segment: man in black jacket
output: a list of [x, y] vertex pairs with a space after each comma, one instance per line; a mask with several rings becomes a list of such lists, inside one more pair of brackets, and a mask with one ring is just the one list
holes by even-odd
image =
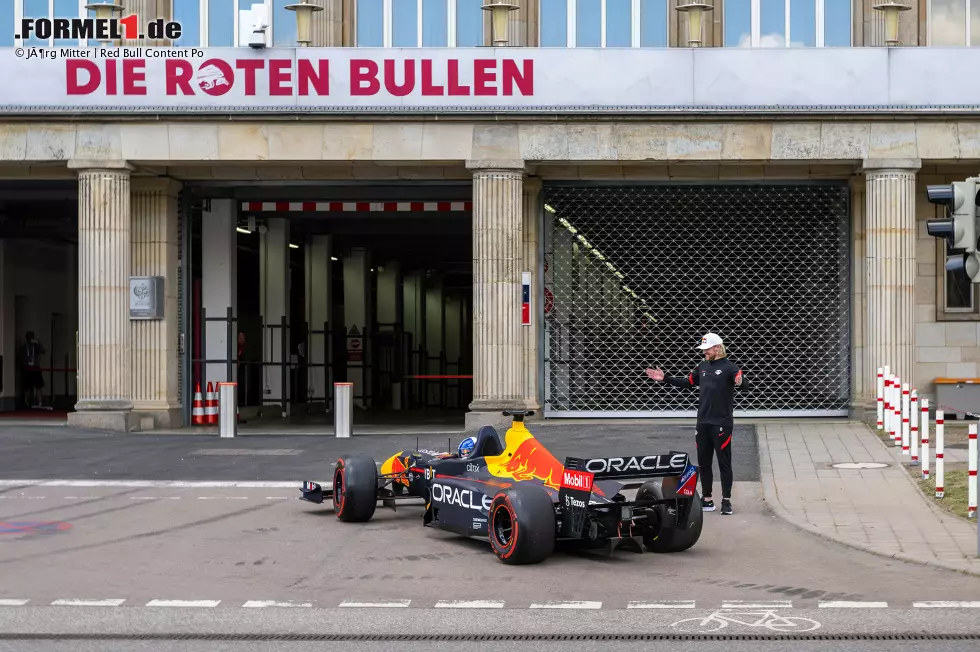
[[696, 427], [696, 440], [698, 463], [701, 475], [703, 511], [714, 511], [715, 507], [712, 498], [712, 458], [717, 451], [722, 487], [722, 514], [733, 514], [730, 500], [733, 482], [732, 459], [732, 445], [734, 389], [747, 389], [747, 383], [739, 366], [728, 359], [722, 339], [716, 333], [708, 333], [702, 339], [699, 349], [703, 351], [705, 359], [689, 375], [682, 377], [666, 377], [661, 369], [647, 369], [646, 373], [651, 379], [682, 388], [699, 388], [699, 403]]

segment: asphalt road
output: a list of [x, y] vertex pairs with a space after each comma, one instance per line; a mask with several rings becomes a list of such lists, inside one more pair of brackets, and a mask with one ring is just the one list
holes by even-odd
[[[487, 544], [420, 527], [420, 506], [380, 509], [370, 524], [340, 524], [329, 507], [299, 501], [299, 489], [147, 485], [99, 486], [103, 479], [298, 481], [311, 475], [343, 447], [366, 452], [398, 450], [396, 438], [375, 436], [342, 441], [312, 437], [244, 437], [230, 441], [216, 438], [125, 436], [34, 429], [0, 436], [0, 568], [0, 650], [137, 650], [163, 648], [190, 652], [321, 649], [331, 643], [352, 650], [424, 649], [428, 650], [527, 649], [528, 641], [444, 640], [457, 634], [630, 634], [670, 636], [702, 634], [763, 636], [881, 634], [980, 634], [980, 578], [879, 557], [828, 543], [794, 528], [767, 512], [761, 494], [751, 428], [736, 434], [735, 516], [706, 513], [703, 537], [692, 550], [671, 556], [618, 551], [611, 557], [562, 549], [540, 566], [511, 567], [499, 563]], [[977, 650], [980, 638], [957, 641], [796, 641], [646, 640], [642, 641], [544, 640], [533, 643], [547, 650], [783, 650], [951, 650]], [[654, 452], [676, 448], [693, 452], [688, 429], [660, 427], [648, 436], [634, 428], [604, 427], [598, 431], [538, 428], [539, 437], [558, 453], [614, 454], [651, 446]], [[173, 635], [171, 640], [14, 640], [19, 635]], [[96, 479], [67, 486], [19, 486], [9, 479]], [[426, 635], [415, 641], [358, 640], [356, 635], [380, 637], [406, 634]], [[302, 451], [294, 455], [255, 454], [291, 448]], [[232, 640], [243, 635], [266, 636], [266, 640]]]
[[[0, 479], [121, 479], [214, 481], [274, 481], [330, 479], [335, 461], [343, 452], [372, 455], [378, 463], [398, 451], [420, 447], [438, 450], [456, 449], [460, 438], [370, 435], [341, 439], [324, 436], [296, 435], [251, 435], [223, 439], [214, 435], [162, 435], [142, 434], [122, 435], [93, 431], [72, 430], [61, 427], [0, 427]], [[532, 432], [560, 459], [565, 455], [590, 455], [603, 456], [649, 454], [678, 450], [696, 455], [693, 426], [531, 425]], [[757, 441], [753, 425], [736, 426], [733, 438], [733, 464], [737, 480], [760, 480]]]

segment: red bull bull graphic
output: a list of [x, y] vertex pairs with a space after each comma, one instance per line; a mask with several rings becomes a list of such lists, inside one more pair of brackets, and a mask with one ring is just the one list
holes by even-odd
[[[406, 455], [403, 460], [404, 451], [400, 451], [382, 463], [380, 470], [382, 475], [404, 474], [408, 469], [407, 462], [408, 458]], [[409, 479], [402, 477], [393, 481], [405, 486], [409, 486]]]
[[[499, 456], [489, 456], [485, 458], [488, 472], [497, 477], [512, 479], [516, 481], [538, 480], [551, 489], [560, 490], [563, 481], [564, 465], [524, 427], [523, 423], [517, 422], [506, 433], [506, 450]], [[590, 490], [597, 495], [604, 495], [600, 488], [590, 482]]]

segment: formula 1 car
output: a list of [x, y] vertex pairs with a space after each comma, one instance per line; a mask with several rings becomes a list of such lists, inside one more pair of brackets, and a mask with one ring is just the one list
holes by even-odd
[[[473, 451], [466, 457], [426, 450], [400, 451], [377, 466], [372, 457], [343, 455], [337, 462], [331, 490], [311, 481], [302, 482], [300, 499], [318, 504], [331, 497], [337, 518], [345, 522], [366, 522], [374, 515], [378, 501], [394, 510], [399, 500], [424, 499], [423, 526], [439, 528], [466, 536], [488, 539], [499, 560], [508, 564], [536, 564], [550, 556], [559, 541], [590, 549], [603, 549], [609, 554], [620, 547], [642, 554], [644, 548], [657, 553], [679, 552], [692, 547], [701, 535], [703, 519], [701, 501], [696, 489], [698, 471], [685, 452], [609, 458], [566, 458], [563, 465], [524, 427], [523, 419], [530, 411], [504, 411], [513, 418], [503, 447], [493, 426], [481, 427]], [[639, 487], [633, 500], [627, 500], [620, 491], [628, 486], [620, 479], [663, 478], [631, 484]]]

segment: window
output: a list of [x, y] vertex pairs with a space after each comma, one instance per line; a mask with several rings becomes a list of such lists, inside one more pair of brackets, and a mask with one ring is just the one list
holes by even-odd
[[934, 46], [975, 46], [980, 45], [980, 0], [929, 0], [929, 35], [928, 44]]
[[3, 7], [0, 11], [0, 29], [4, 30], [0, 37], [0, 46], [21, 45], [28, 47], [59, 46], [69, 47], [81, 45], [77, 39], [41, 39], [32, 33], [29, 39], [22, 39], [16, 44], [13, 36], [19, 28], [22, 18], [78, 18], [86, 15], [85, 6], [89, 0], [0, 0]]
[[173, 42], [176, 47], [199, 47], [202, 42], [202, 23], [201, 0], [174, 0], [172, 12], [173, 20], [181, 25], [181, 37]]
[[14, 46], [15, 22], [15, 9], [12, 3], [8, 5], [0, 5], [0, 47], [10, 47]]
[[481, 0], [357, 0], [356, 17], [356, 44], [360, 47], [475, 47], [484, 45], [484, 13]]
[[540, 0], [539, 41], [541, 47], [625, 48], [633, 47], [668, 47], [668, 0]]
[[724, 42], [726, 47], [849, 47], [851, 43], [851, 0], [726, 0], [723, 6], [724, 16]]

